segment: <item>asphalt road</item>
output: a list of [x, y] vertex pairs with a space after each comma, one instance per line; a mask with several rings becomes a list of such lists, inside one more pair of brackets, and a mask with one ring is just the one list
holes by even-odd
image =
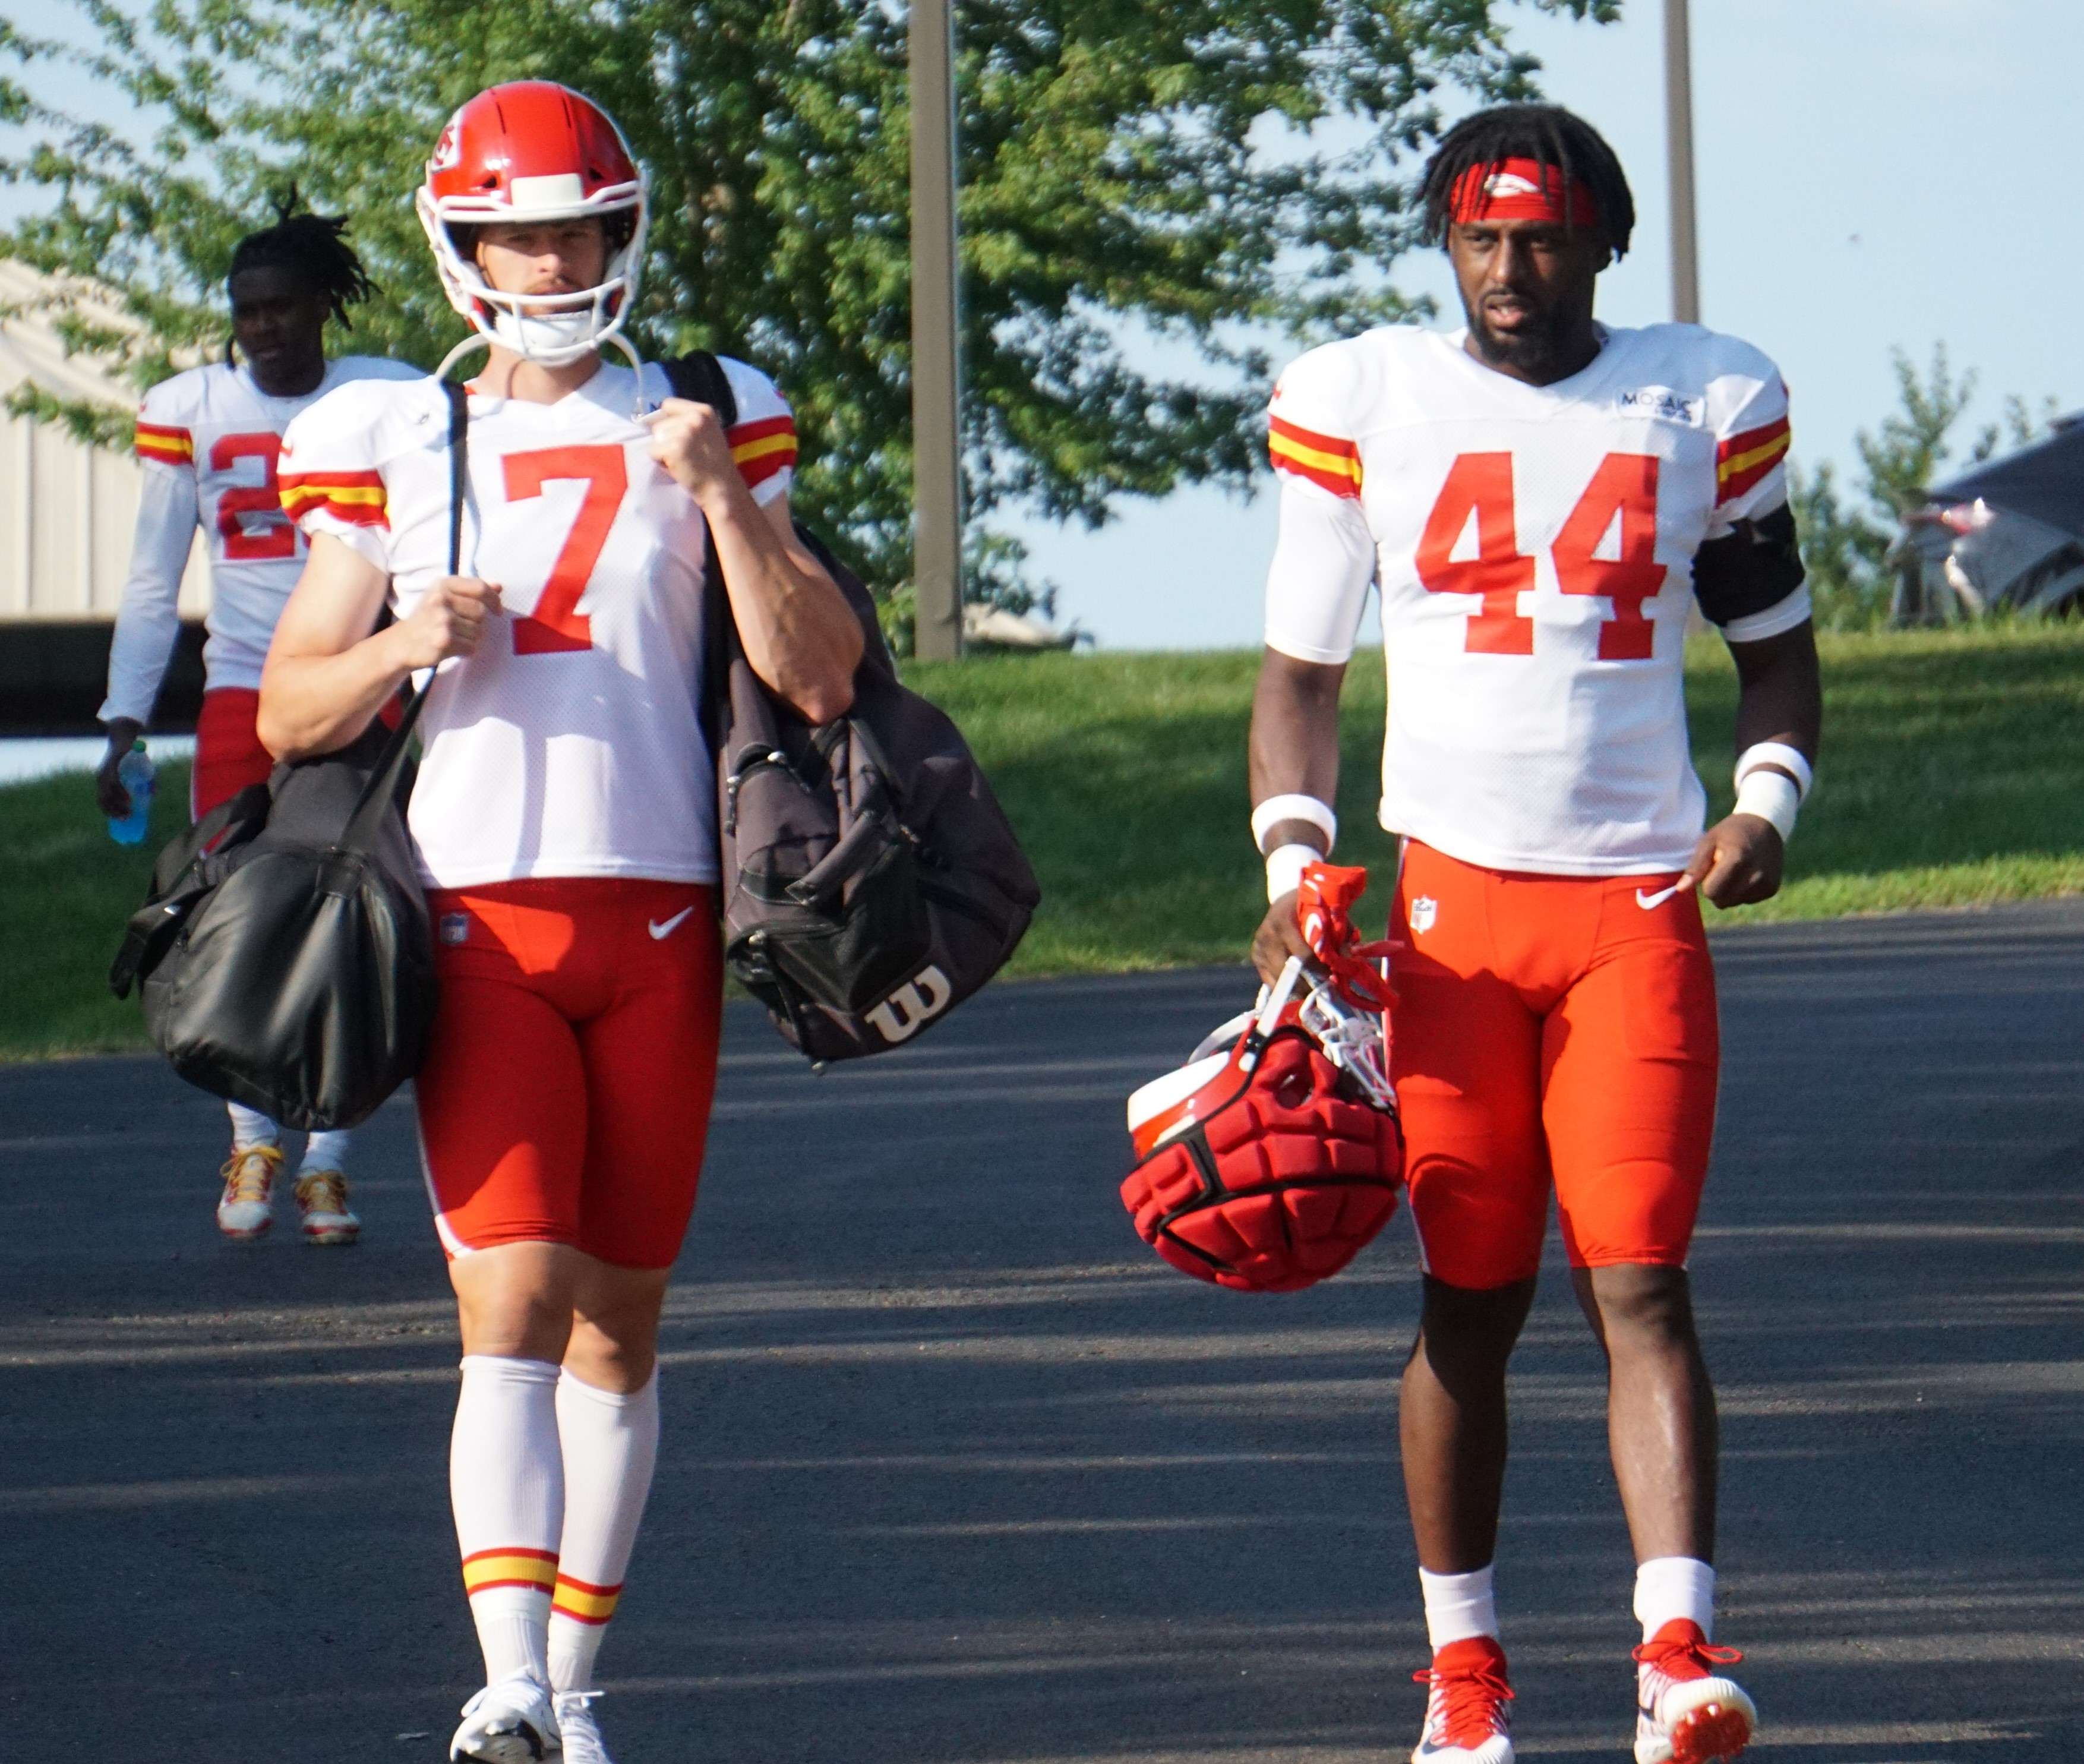
[[[1402, 1219], [1344, 1276], [1307, 1294], [1259, 1300], [1199, 1287], [1146, 1255], [1118, 1206], [1121, 1099], [1241, 1002], [1238, 976], [1204, 973], [1000, 987], [909, 1052], [815, 1079], [752, 1016], [734, 1016], [706, 1185], [666, 1329], [666, 1453], [629, 1591], [604, 1656], [604, 1719], [623, 1763], [1396, 1760], [1416, 1736], [1424, 1641], [1394, 1452], [1394, 1380], [1414, 1310], [1413, 1249]], [[2052, 907], [1724, 937], [1725, 1109], [1695, 1274], [1726, 1424], [1722, 1618], [1768, 1724], [1754, 1756], [1835, 1764], [2038, 1764], [2084, 1758], [2084, 1363], [2078, 1346], [2084, 1227], [2084, 909]], [[210, 1217], [222, 1126], [216, 1105], [142, 1058], [0, 1069], [0, 1759], [320, 1764], [436, 1759], [477, 1669], [446, 1513], [445, 1452], [457, 1349], [401, 1101], [367, 1131], [358, 1172], [366, 1241], [351, 1252], [222, 1245]], [[1599, 1367], [1560, 1278], [1548, 1280], [1515, 1368], [1516, 1440], [1500, 1574], [1523, 1758], [1624, 1759], [1631, 1719], [1629, 1558], [1603, 1455]]]

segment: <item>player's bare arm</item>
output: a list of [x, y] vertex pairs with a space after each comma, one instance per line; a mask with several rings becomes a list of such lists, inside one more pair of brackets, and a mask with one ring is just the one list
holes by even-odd
[[[1741, 755], [1764, 743], [1792, 747], [1813, 765], [1819, 750], [1822, 717], [1820, 676], [1812, 625], [1807, 621], [1790, 630], [1762, 640], [1729, 645], [1740, 680], [1735, 745]], [[1738, 811], [1705, 830], [1684, 873], [1684, 885], [1695, 886], [1718, 907], [1726, 909], [1766, 901], [1777, 893], [1782, 879], [1786, 846], [1778, 829], [1760, 815]], [[1768, 761], [1760, 769], [1778, 774], [1800, 790], [1807, 786], [1790, 765]]]
[[261, 740], [279, 759], [293, 760], [338, 749], [358, 736], [414, 671], [473, 653], [502, 607], [498, 586], [471, 578], [443, 578], [430, 587], [407, 617], [379, 632], [372, 632], [388, 588], [388, 577], [337, 539], [321, 532], [313, 540], [309, 562], [282, 616], [263, 674], [258, 723]]
[[[1328, 803], [1335, 799], [1338, 771], [1338, 702], [1346, 665], [1305, 662], [1269, 647], [1264, 651], [1256, 689], [1249, 741], [1249, 786], [1253, 807], [1280, 796], [1297, 795]], [[1273, 901], [1252, 939], [1252, 960], [1264, 980], [1273, 981], [1290, 956], [1308, 954], [1298, 923], [1293, 888]], [[1325, 854], [1328, 843], [1321, 828], [1310, 820], [1289, 819], [1275, 821], [1265, 829], [1260, 842], [1263, 853], [1300, 844]]]
[[723, 426], [708, 405], [676, 398], [666, 400], [652, 426], [652, 455], [701, 505], [711, 532], [748, 660], [762, 681], [814, 724], [842, 715], [852, 702], [852, 680], [866, 643], [858, 618], [824, 568], [794, 536], [786, 494], [762, 507], [756, 502], [734, 460]]

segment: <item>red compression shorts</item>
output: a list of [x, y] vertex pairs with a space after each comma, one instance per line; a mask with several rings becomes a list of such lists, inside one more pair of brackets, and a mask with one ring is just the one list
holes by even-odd
[[[257, 736], [258, 693], [256, 689], [227, 687], [206, 689], [197, 717], [195, 755], [191, 778], [191, 819], [197, 821], [249, 785], [267, 782], [277, 762]], [[396, 727], [401, 712], [396, 699], [386, 703], [379, 718], [387, 727]]]
[[197, 821], [248, 785], [267, 782], [275, 762], [257, 735], [257, 690], [229, 687], [206, 689], [198, 714], [191, 787], [191, 818]]
[[1394, 956], [1393, 1073], [1403, 1117], [1411, 1202], [1426, 1271], [1453, 1287], [1488, 1290], [1533, 1276], [1538, 1267], [1552, 1185], [1572, 1265], [1684, 1265], [1698, 1210], [1713, 1134], [1719, 1053], [1714, 982], [1696, 897], [1689, 892], [1646, 909], [1639, 899], [1669, 886], [1675, 874], [1586, 878], [1500, 872], [1467, 864], [1408, 842], [1391, 931], [1405, 946]]
[[440, 994], [427, 1056], [417, 1082], [421, 1148], [438, 1236], [450, 1257], [523, 1240], [569, 1244], [612, 1265], [663, 1269], [676, 1259], [694, 1205], [715, 1078], [721, 1007], [721, 956], [713, 889], [696, 884], [623, 879], [539, 879], [429, 893]]

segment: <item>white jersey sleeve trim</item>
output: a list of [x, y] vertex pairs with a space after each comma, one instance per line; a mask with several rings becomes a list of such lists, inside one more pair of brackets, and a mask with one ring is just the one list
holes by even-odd
[[1341, 664], [1350, 659], [1375, 569], [1375, 547], [1364, 515], [1358, 502], [1328, 494], [1307, 481], [1284, 477], [1281, 486], [1279, 533], [1266, 587], [1264, 640], [1267, 647], [1299, 660], [1325, 664]]
[[1811, 619], [1813, 609], [1810, 589], [1805, 583], [1773, 606], [1729, 622], [1720, 629], [1726, 642], [1735, 643], [1760, 642], [1794, 629]]

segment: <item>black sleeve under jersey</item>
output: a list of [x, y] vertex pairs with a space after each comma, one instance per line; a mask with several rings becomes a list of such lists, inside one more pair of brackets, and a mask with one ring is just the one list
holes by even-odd
[[1694, 592], [1704, 616], [1718, 627], [1768, 609], [1795, 592], [1805, 579], [1792, 509], [1785, 503], [1757, 519], [1740, 520], [1729, 536], [1703, 543], [1696, 553], [1693, 571]]

